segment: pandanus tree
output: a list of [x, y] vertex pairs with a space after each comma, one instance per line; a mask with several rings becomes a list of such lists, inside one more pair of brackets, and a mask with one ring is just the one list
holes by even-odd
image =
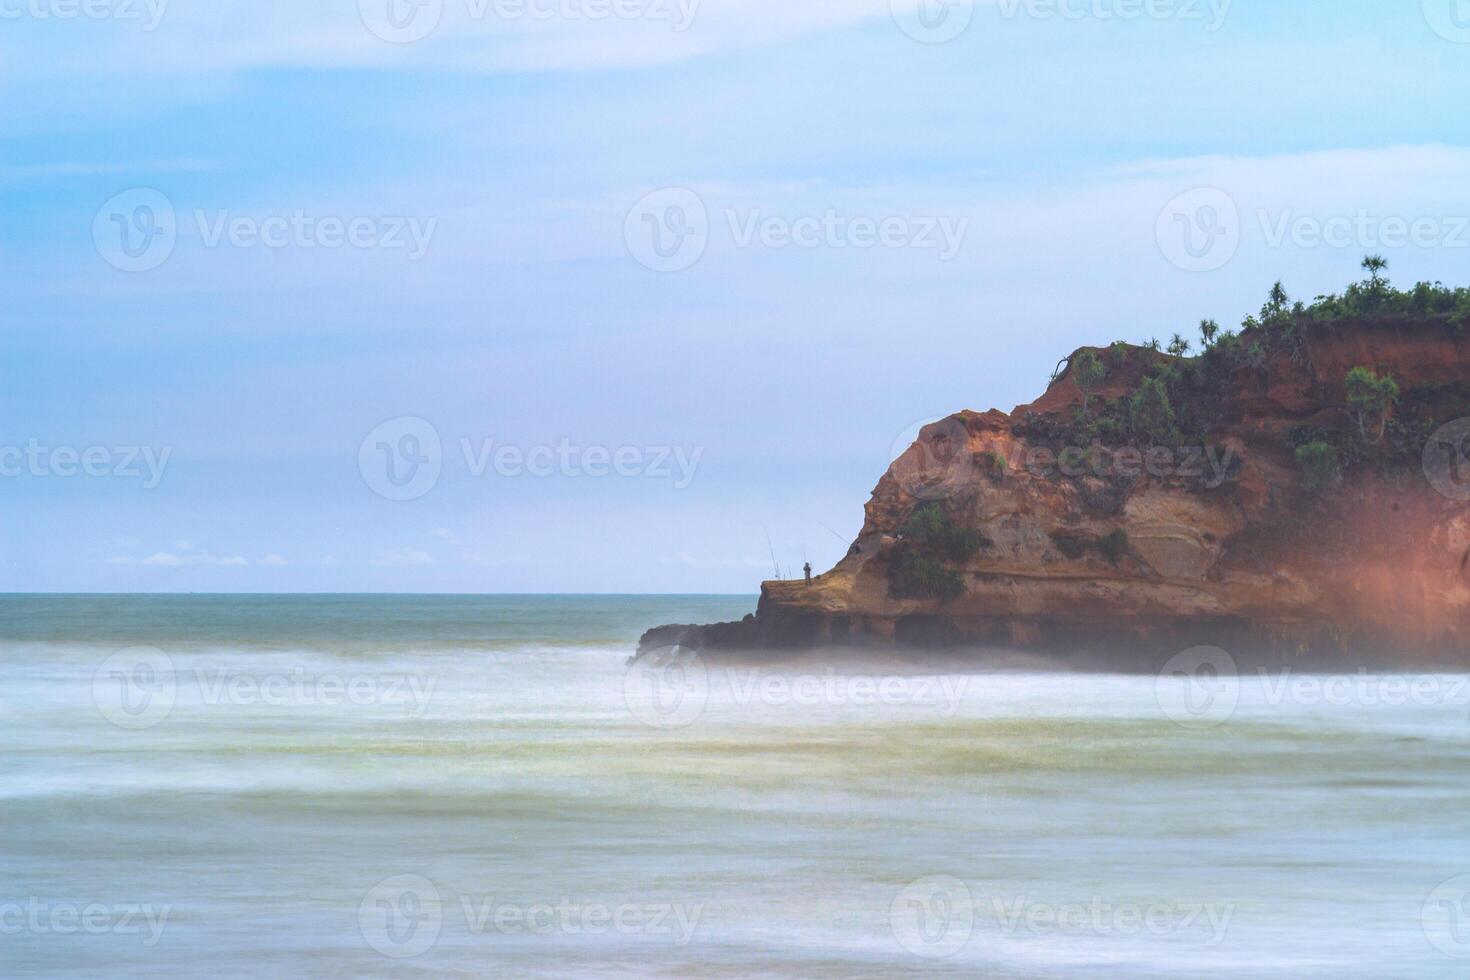
[[1369, 285], [1375, 289], [1380, 288], [1383, 281], [1383, 273], [1389, 262], [1381, 255], [1366, 255], [1361, 264], [1361, 268], [1369, 274]]
[[1083, 396], [1082, 408], [1084, 415], [1088, 413], [1091, 391], [1106, 379], [1107, 370], [1093, 351], [1085, 350], [1074, 357], [1072, 363], [1072, 375], [1074, 382], [1082, 392]]
[[1285, 312], [1289, 303], [1289, 297], [1281, 281], [1277, 281], [1272, 287], [1268, 297], [1267, 311], [1272, 315], [1279, 315]]
[[1389, 408], [1398, 400], [1400, 392], [1398, 385], [1391, 375], [1386, 374], [1381, 377], [1367, 367], [1358, 366], [1348, 372], [1344, 384], [1348, 408], [1355, 417], [1364, 440], [1370, 439], [1368, 432], [1370, 425], [1378, 431], [1370, 440], [1375, 443], [1382, 440], [1386, 426]]

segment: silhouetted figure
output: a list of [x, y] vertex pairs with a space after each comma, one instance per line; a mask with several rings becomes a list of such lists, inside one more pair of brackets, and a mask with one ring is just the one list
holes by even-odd
[[812, 583], [812, 567], [809, 561], [804, 564], [805, 583], [809, 585]]

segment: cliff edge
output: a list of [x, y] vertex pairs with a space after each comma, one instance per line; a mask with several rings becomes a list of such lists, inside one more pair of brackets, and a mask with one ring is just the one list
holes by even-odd
[[1146, 668], [1193, 644], [1219, 645], [1246, 659], [1463, 666], [1470, 661], [1470, 346], [1464, 330], [1470, 291], [1425, 284], [1406, 292], [1391, 289], [1374, 271], [1373, 278], [1309, 305], [1291, 304], [1278, 284], [1266, 306], [1236, 333], [1202, 322], [1197, 357], [1178, 334], [1165, 352], [1157, 343], [1079, 349], [1068, 358], [1041, 399], [1008, 413], [963, 411], [928, 426], [880, 479], [866, 507], [864, 526], [843, 560], [813, 581], [765, 581], [756, 613], [737, 623], [658, 627], [643, 635], [639, 655], [674, 647], [735, 654], [820, 648], [1025, 650]]

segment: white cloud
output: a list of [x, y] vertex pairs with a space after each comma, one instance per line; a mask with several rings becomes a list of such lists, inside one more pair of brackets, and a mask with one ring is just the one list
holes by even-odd
[[1368, 206], [1399, 202], [1462, 199], [1464, 183], [1470, 175], [1470, 149], [1442, 144], [1425, 144], [1370, 148], [1348, 148], [1275, 155], [1213, 155], [1166, 159], [1145, 159], [1110, 168], [1101, 176], [1128, 185], [1217, 186], [1248, 203], [1310, 207], [1324, 205], [1345, 207], [1355, 202]]
[[[123, 555], [106, 558], [105, 564], [159, 567], [185, 567], [198, 566], [243, 567], [248, 566], [283, 567], [295, 564], [280, 554], [272, 552], [254, 561], [242, 555], [219, 555], [188, 540], [178, 540], [172, 550], [160, 550], [144, 556]], [[142, 543], [136, 538], [123, 536], [113, 540], [116, 546], [126, 548], [135, 547]], [[329, 557], [322, 559], [321, 564], [332, 564], [336, 560]]]
[[550, 567], [551, 563], [524, 554], [508, 555], [488, 555], [478, 552], [467, 552], [460, 555], [460, 560], [468, 564], [485, 567], [526, 566]]
[[375, 567], [400, 567], [423, 566], [438, 564], [436, 559], [424, 551], [409, 547], [405, 547], [384, 552], [370, 563]]
[[[601, 69], [666, 64], [732, 49], [771, 43], [890, 16], [888, 0], [632, 0], [639, 17], [611, 16], [596, 20], [576, 15], [584, 6], [574, 0], [437, 0], [420, 5], [401, 36], [386, 26], [385, 8], [396, 0], [328, 0], [305, 4], [291, 0], [213, 0], [207, 3], [169, 3], [152, 31], [127, 21], [72, 26], [73, 30], [56, 30], [54, 24], [26, 17], [5, 23], [12, 40], [1, 75], [81, 77], [127, 73], [128, 77], [186, 75], [217, 76], [270, 67], [396, 67], [483, 72]], [[389, 43], [373, 27], [399, 38], [424, 35], [410, 43]]]
[[[119, 556], [106, 559], [106, 564], [151, 566], [158, 567], [214, 566], [244, 567], [250, 564], [249, 560], [241, 556], [218, 556], [206, 550], [193, 550], [189, 548], [183, 548], [178, 551], [160, 551], [144, 557]], [[188, 542], [180, 542], [182, 546]]]
[[167, 173], [200, 173], [216, 169], [213, 162], [200, 159], [166, 159], [129, 162], [63, 161], [33, 165], [0, 167], [0, 184], [34, 180], [49, 180], [69, 178], [135, 174], [148, 175]]

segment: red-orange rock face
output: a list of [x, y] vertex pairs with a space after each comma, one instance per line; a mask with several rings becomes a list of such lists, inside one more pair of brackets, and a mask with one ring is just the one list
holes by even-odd
[[[1432, 480], [1403, 446], [1430, 440], [1416, 429], [1433, 402], [1436, 426], [1470, 411], [1470, 345], [1457, 339], [1441, 320], [1341, 322], [1308, 332], [1295, 353], [1278, 352], [1202, 385], [1213, 388], [1187, 408], [1210, 423], [1201, 436], [1155, 442], [1075, 424], [1084, 396], [1068, 370], [1039, 401], [1010, 413], [965, 411], [929, 426], [881, 478], [867, 506], [865, 525], [846, 558], [814, 582], [765, 582], [756, 618], [725, 628], [718, 646], [920, 645], [947, 644], [1064, 651], [1106, 650], [1152, 657], [1204, 642], [1276, 659], [1308, 653], [1362, 661], [1459, 663], [1470, 651], [1470, 474], [1447, 469]], [[943, 563], [958, 587], [944, 598], [898, 598], [892, 580], [910, 516], [930, 506], [981, 543], [967, 558]], [[1345, 407], [1343, 379], [1357, 365], [1392, 374], [1418, 416], [1395, 425], [1397, 457], [1372, 425], [1365, 435]], [[1090, 392], [1086, 423], [1125, 401], [1149, 371], [1172, 358], [1132, 347], [1124, 354], [1095, 349], [1109, 376]], [[1320, 430], [1356, 454], [1338, 484], [1310, 490], [1294, 446]], [[1464, 454], [1463, 444], [1430, 450]]]

